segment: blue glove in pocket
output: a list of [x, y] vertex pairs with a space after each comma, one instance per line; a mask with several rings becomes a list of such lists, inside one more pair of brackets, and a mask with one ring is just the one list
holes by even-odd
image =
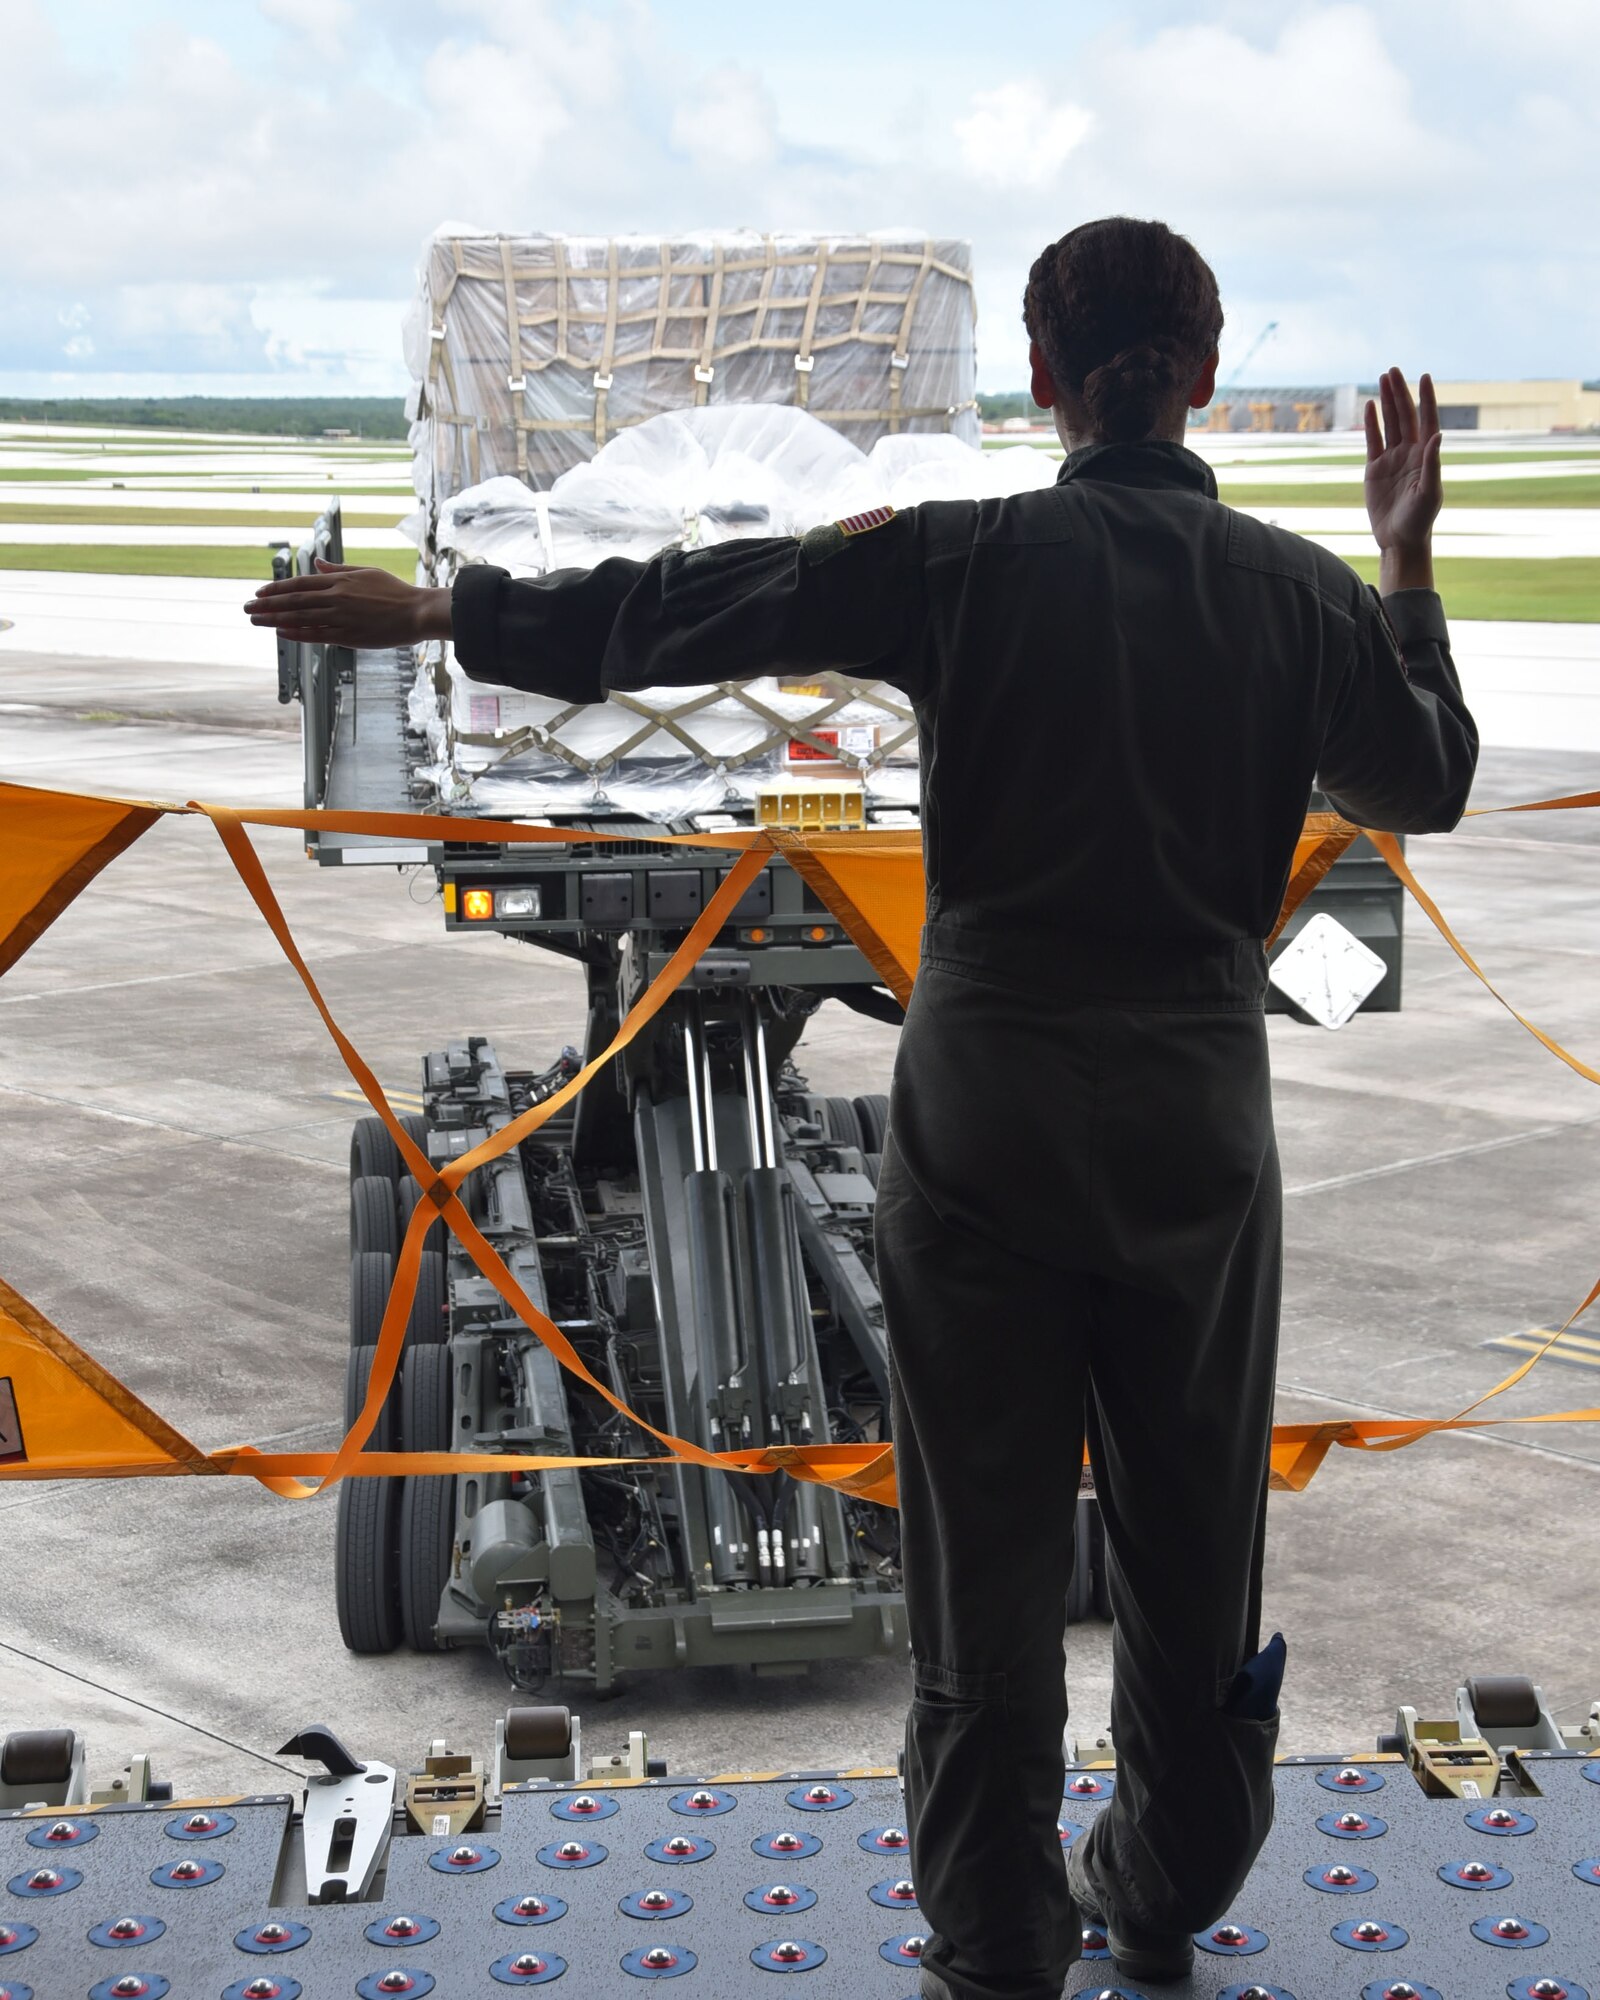
[[1228, 1697], [1223, 1706], [1225, 1712], [1242, 1718], [1266, 1720], [1276, 1714], [1286, 1661], [1286, 1644], [1282, 1634], [1277, 1632], [1264, 1648], [1241, 1666], [1233, 1679]]

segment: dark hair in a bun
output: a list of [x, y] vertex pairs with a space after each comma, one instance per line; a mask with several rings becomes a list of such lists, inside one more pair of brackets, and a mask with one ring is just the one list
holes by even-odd
[[1216, 343], [1224, 321], [1215, 276], [1190, 242], [1160, 222], [1113, 217], [1081, 225], [1041, 252], [1030, 272], [1024, 300], [1024, 323], [1057, 383], [1082, 399], [1097, 435], [1108, 441], [1137, 441], [1174, 424], [1192, 379]]

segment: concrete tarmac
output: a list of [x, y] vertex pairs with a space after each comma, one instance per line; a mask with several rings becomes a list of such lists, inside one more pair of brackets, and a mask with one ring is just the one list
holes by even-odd
[[[208, 826], [170, 819], [112, 865], [0, 984], [0, 1272], [200, 1446], [334, 1444], [345, 1358], [348, 1075]], [[1276, 1098], [1289, 1206], [1279, 1417], [1454, 1413], [1516, 1364], [1484, 1343], [1563, 1319], [1596, 1278], [1592, 1195], [1600, 1169], [1600, 1094], [1532, 1041], [1410, 911], [1403, 1012], [1358, 1018], [1336, 1035], [1274, 1019]], [[302, 1723], [323, 1718], [361, 1752], [413, 1764], [434, 1735], [485, 1751], [509, 1693], [486, 1653], [358, 1659], [340, 1645], [333, 1606], [333, 1501], [283, 1502], [244, 1480], [0, 1484], [0, 1727], [78, 1725], [99, 1774], [144, 1747], [181, 1791], [277, 1787], [291, 1768], [275, 1751]], [[1600, 1521], [1600, 1426], [1561, 1425], [1430, 1440], [1396, 1455], [1336, 1451], [1308, 1493], [1273, 1500], [1266, 1615], [1290, 1640], [1283, 1750], [1359, 1751], [1404, 1701], [1446, 1715], [1462, 1673], [1529, 1672], [1569, 1723], [1600, 1696], [1592, 1569]], [[511, 1063], [544, 1064], [580, 1027], [581, 982], [561, 961], [501, 939], [446, 940], [427, 873], [314, 869], [292, 833], [256, 836], [288, 918], [336, 1013], [389, 1086], [417, 1089], [420, 1052], [464, 1030], [491, 1034]], [[1584, 1056], [1600, 1057], [1600, 816], [1573, 813], [1473, 820], [1456, 836], [1411, 842], [1412, 863], [1511, 999]], [[906, 1662], [884, 1658], [767, 1682], [728, 1668], [630, 1678], [608, 1703], [572, 1696], [596, 1751], [643, 1726], [675, 1772], [893, 1762], [910, 1685]], [[0, 716], [0, 774], [157, 797], [298, 795], [298, 751], [267, 688], [214, 679], [192, 721], [169, 674], [159, 722], [81, 721], [72, 701]], [[829, 1004], [800, 1050], [815, 1089], [839, 1093], [886, 1088], [896, 1033]], [[1496, 804], [1594, 785], [1595, 759], [1549, 751], [1490, 751], [1477, 799]], [[1074, 1727], [1092, 1735], [1108, 1714], [1109, 1631], [1093, 1622], [1066, 1633]], [[1503, 1403], [1526, 1412], [1600, 1403], [1600, 1370], [1548, 1362]], [[1019, 1385], [1018, 1450], [1049, 1449], [1049, 1431]]]

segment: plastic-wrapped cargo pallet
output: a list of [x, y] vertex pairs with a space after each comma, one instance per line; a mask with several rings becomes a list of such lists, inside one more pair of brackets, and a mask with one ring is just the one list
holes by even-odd
[[446, 224], [429, 239], [404, 335], [414, 381], [410, 404], [415, 483], [426, 514], [466, 487], [505, 473], [543, 490], [625, 428], [663, 411], [728, 403], [786, 405], [806, 410], [866, 450], [884, 435], [940, 432], [978, 443], [970, 245], [901, 233], [822, 237], [723, 232], [669, 239], [497, 235]]
[[[605, 702], [585, 706], [473, 681], [443, 649], [433, 648], [420, 669], [410, 702], [410, 722], [430, 745], [423, 776], [453, 807], [530, 817], [617, 812], [662, 822], [721, 815], [769, 817], [786, 794], [837, 805], [836, 824], [894, 823], [918, 804], [916, 720], [897, 690], [840, 673], [616, 693]], [[462, 492], [439, 510], [434, 568], [443, 582], [463, 563], [487, 560], [521, 576], [592, 566], [610, 555], [646, 560], [664, 548], [705, 546], [737, 537], [788, 535], [883, 504], [903, 508], [929, 499], [981, 497], [1050, 483], [1058, 469], [1052, 456], [1026, 445], [986, 452], [950, 436], [883, 436], [868, 454], [811, 416], [791, 408], [724, 406], [658, 416], [617, 436], [595, 459], [564, 474], [547, 494], [504, 475]]]

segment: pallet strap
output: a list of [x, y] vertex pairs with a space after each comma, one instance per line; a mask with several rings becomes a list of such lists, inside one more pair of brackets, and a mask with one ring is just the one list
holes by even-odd
[[808, 408], [810, 375], [814, 367], [813, 344], [816, 338], [816, 325], [827, 273], [828, 249], [825, 243], [819, 247], [803, 323], [794, 359], [797, 381], [796, 402], [801, 409]]
[[528, 432], [524, 424], [526, 380], [522, 352], [520, 318], [514, 270], [511, 239], [501, 236], [499, 245], [505, 294], [509, 359], [508, 392], [513, 399], [511, 409], [515, 432], [515, 449], [518, 476], [527, 483], [529, 479], [527, 443]]
[[[568, 842], [568, 829], [431, 815], [239, 810], [194, 801], [185, 807], [0, 785], [0, 971], [13, 964], [110, 861], [168, 813], [203, 813], [212, 825], [369, 1104], [423, 1190], [403, 1240], [362, 1409], [335, 1452], [267, 1454], [250, 1444], [204, 1453], [152, 1411], [9, 1286], [0, 1286], [0, 1479], [151, 1476], [249, 1476], [285, 1498], [306, 1499], [345, 1478], [687, 1462], [730, 1471], [785, 1472], [879, 1504], [895, 1505], [893, 1446], [876, 1444], [781, 1446], [715, 1453], [649, 1424], [591, 1372], [553, 1321], [532, 1301], [470, 1218], [457, 1190], [475, 1168], [503, 1155], [554, 1115], [657, 1014], [729, 917], [753, 877], [777, 854], [795, 865], [903, 999], [914, 977], [921, 908], [919, 834], [798, 834], [779, 829], [659, 837], [659, 844], [735, 852], [737, 857], [679, 948], [629, 1012], [609, 1046], [550, 1097], [526, 1110], [468, 1153], [436, 1170], [395, 1114], [375, 1076], [332, 1013], [296, 945], [246, 828], [250, 825], [491, 844]], [[496, 1453], [364, 1452], [394, 1382], [419, 1274], [423, 1240], [440, 1215], [485, 1279], [566, 1368], [666, 1450], [663, 1456], [623, 1459]], [[1351, 1420], [1274, 1428], [1271, 1473], [1274, 1491], [1303, 1491], [1333, 1446], [1378, 1451], [1399, 1449], [1433, 1433], [1512, 1423], [1598, 1422], [1600, 1407], [1505, 1418], [1474, 1414], [1521, 1381], [1600, 1294], [1598, 1281], [1560, 1329], [1502, 1381], [1450, 1418]], [[1591, 1083], [1600, 1075], [1503, 1000], [1421, 887], [1391, 836], [1368, 835], [1460, 959], [1542, 1045]], [[1357, 832], [1331, 814], [1309, 822], [1298, 845], [1285, 918]], [[1600, 807], [1597, 791], [1493, 811], [1541, 811]]]

